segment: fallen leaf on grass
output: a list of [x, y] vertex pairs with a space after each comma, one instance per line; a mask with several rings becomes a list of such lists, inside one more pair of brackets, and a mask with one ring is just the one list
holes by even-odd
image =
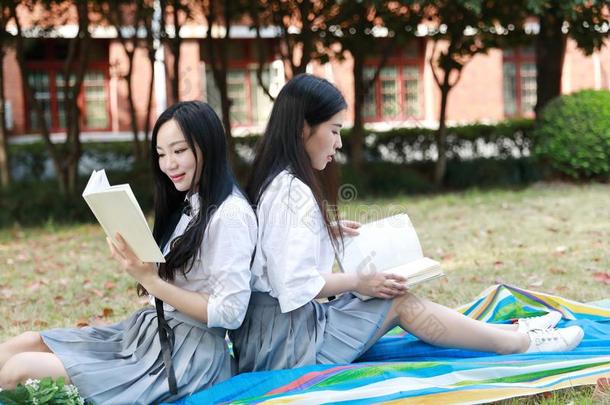
[[610, 403], [610, 378], [606, 377], [598, 378], [596, 384], [594, 391], [592, 395], [592, 399], [594, 403], [598, 403], [603, 404]]
[[28, 284], [26, 288], [31, 292], [35, 292], [39, 290], [42, 285], [43, 284], [39, 281], [35, 281], [29, 284]]
[[496, 261], [495, 260], [494, 264], [496, 267], [500, 267], [503, 266], [504, 262], [502, 261], [498, 261], [500, 260]]
[[610, 284], [610, 273], [600, 272], [595, 272], [597, 273], [593, 273], [593, 278], [597, 281], [606, 284]]
[[112, 290], [111, 289], [115, 288], [115, 283], [111, 281], [107, 281], [104, 285], [104, 288], [108, 290]]
[[549, 271], [553, 274], [565, 274], [568, 272], [564, 269], [558, 268], [550, 268]]
[[84, 327], [89, 326], [89, 322], [88, 321], [83, 319], [79, 319], [76, 323], [76, 326], [79, 327]]
[[33, 322], [33, 325], [38, 328], [44, 328], [48, 327], [48, 322], [41, 320], [38, 319]]
[[93, 289], [90, 291], [94, 294], [99, 297], [103, 297], [104, 293], [101, 291], [97, 289]]
[[113, 315], [113, 311], [114, 312], [112, 308], [105, 307], [104, 309], [103, 307], [102, 316], [105, 318], [107, 318]]

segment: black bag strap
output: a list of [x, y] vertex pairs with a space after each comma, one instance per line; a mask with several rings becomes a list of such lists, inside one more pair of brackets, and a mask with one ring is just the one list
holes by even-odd
[[[173, 396], [177, 394], [177, 384], [173, 364], [172, 354], [175, 339], [173, 331], [165, 319], [163, 301], [155, 296], [155, 303], [158, 327], [157, 328], [161, 349], [163, 364], [159, 367], [151, 372], [150, 375], [156, 375], [164, 365], [168, 382], [170, 392]], [[160, 246], [162, 251], [170, 238], [183, 213], [189, 213], [190, 207], [187, 202], [181, 208], [173, 213], [170, 218], [167, 230], [161, 239]]]
[[163, 361], [165, 368], [169, 387], [171, 394], [176, 395], [177, 393], [177, 386], [175, 374], [173, 367], [172, 353], [174, 344], [174, 334], [171, 328], [166, 321], [164, 314], [163, 301], [155, 297], [155, 305], [157, 314], [158, 328], [158, 333], [160, 341]]

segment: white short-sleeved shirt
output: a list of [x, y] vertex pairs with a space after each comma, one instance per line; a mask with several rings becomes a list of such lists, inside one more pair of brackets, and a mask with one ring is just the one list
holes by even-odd
[[[201, 292], [209, 295], [207, 314], [207, 327], [221, 327], [234, 330], [240, 326], [245, 316], [250, 296], [250, 264], [256, 241], [257, 225], [253, 210], [245, 198], [238, 190], [236, 188], [212, 215], [205, 231], [200, 251], [190, 271], [184, 276], [180, 270], [176, 272], [173, 284], [186, 290]], [[183, 214], [163, 251], [164, 255], [168, 253], [173, 239], [184, 233], [189, 223], [199, 209], [199, 198], [196, 194], [188, 197], [192, 208], [191, 215]], [[173, 311], [176, 309], [164, 303], [165, 310]], [[150, 301], [154, 306], [154, 299], [151, 295]]]
[[334, 250], [317, 203], [310, 188], [288, 171], [284, 170], [276, 176], [262, 194], [257, 208], [258, 224], [258, 242], [252, 269], [252, 290], [268, 293], [279, 301], [281, 311], [285, 313], [299, 308], [315, 298], [326, 282], [321, 274], [331, 273], [334, 259]]

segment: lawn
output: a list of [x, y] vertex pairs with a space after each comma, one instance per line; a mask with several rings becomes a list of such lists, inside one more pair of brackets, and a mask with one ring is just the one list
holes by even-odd
[[[574, 185], [561, 184], [539, 184], [520, 190], [472, 191], [431, 196], [404, 196], [388, 199], [360, 199], [342, 206], [345, 217], [367, 221], [399, 212], [407, 212], [416, 228], [426, 255], [441, 260], [447, 277], [417, 288], [417, 292], [445, 305], [452, 306], [467, 302], [489, 285], [504, 283], [560, 295], [580, 301], [591, 301], [610, 297], [610, 185]], [[101, 228], [95, 224], [60, 226], [50, 223], [42, 227], [22, 229], [17, 226], [0, 231], [0, 317], [0, 341], [25, 330], [115, 322], [147, 301], [136, 296], [135, 283], [119, 271], [109, 256]], [[554, 403], [590, 401], [592, 389], [582, 389], [544, 397], [529, 398], [529, 403]]]

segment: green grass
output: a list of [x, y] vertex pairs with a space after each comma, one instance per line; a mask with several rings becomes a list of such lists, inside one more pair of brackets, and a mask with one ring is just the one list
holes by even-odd
[[[521, 190], [474, 191], [422, 197], [405, 196], [388, 199], [358, 200], [342, 206], [346, 217], [367, 221], [398, 212], [407, 212], [418, 231], [424, 251], [428, 256], [441, 260], [447, 277], [416, 288], [417, 293], [443, 304], [453, 306], [467, 302], [491, 284], [504, 283], [560, 295], [580, 301], [591, 301], [610, 297], [609, 286], [595, 279], [595, 272], [610, 272], [610, 257], [607, 253], [610, 241], [610, 185], [596, 184], [590, 185], [540, 184]], [[95, 225], [56, 226], [51, 223], [43, 227], [23, 229], [16, 227], [0, 231], [0, 320], [0, 341], [23, 331], [89, 324], [116, 322], [144, 304], [145, 300], [136, 296], [134, 281], [121, 272], [109, 256], [101, 228]], [[563, 390], [548, 397], [538, 396], [504, 403], [591, 403], [592, 389]]]

